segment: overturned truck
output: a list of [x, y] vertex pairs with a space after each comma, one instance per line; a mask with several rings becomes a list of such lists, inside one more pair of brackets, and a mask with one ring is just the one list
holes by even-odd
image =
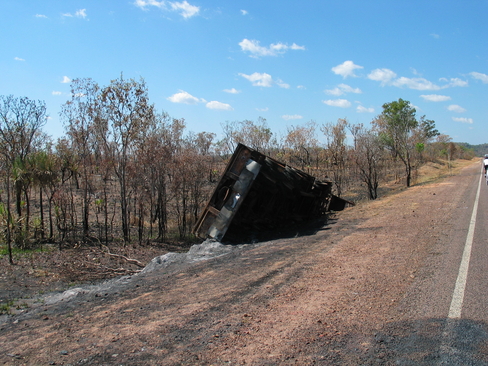
[[344, 209], [349, 202], [331, 194], [332, 182], [328, 181], [319, 181], [310, 175], [279, 162], [246, 146], [239, 144], [231, 158], [215, 190], [194, 228], [194, 233], [201, 238], [211, 238], [219, 241], [242, 242], [282, 236], [298, 230], [308, 228], [320, 221], [324, 222], [328, 211], [338, 211]]

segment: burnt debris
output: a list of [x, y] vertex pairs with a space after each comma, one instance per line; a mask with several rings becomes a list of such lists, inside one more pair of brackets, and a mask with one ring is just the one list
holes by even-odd
[[310, 175], [279, 162], [246, 146], [239, 144], [230, 160], [220, 181], [195, 226], [194, 233], [204, 239], [211, 238], [218, 241], [243, 242], [286, 236], [301, 229], [308, 231], [315, 225], [324, 226], [327, 212], [343, 210], [349, 202], [331, 194], [332, 181], [319, 181]]

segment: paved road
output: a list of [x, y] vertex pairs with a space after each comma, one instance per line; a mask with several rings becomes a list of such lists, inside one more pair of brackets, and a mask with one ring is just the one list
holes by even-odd
[[[455, 210], [445, 214], [447, 219], [444, 235], [431, 252], [431, 258], [422, 269], [417, 283], [412, 287], [403, 305], [410, 319], [398, 327], [400, 336], [394, 347], [399, 355], [396, 359], [396, 364], [455, 365], [488, 365], [488, 187], [485, 180], [477, 166], [473, 167], [451, 181], [454, 196], [450, 205], [446, 205], [446, 210]], [[412, 355], [416, 353], [424, 356], [416, 357], [417, 363], [411, 363]]]
[[461, 314], [462, 318], [488, 322], [488, 185], [483, 177], [481, 183], [478, 208], [471, 255], [470, 260], [464, 299]]

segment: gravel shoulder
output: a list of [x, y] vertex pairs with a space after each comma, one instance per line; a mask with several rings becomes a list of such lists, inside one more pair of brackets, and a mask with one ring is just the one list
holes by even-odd
[[[407, 305], [412, 288], [428, 276], [424, 268], [435, 256], [436, 245], [444, 239], [456, 212], [452, 208], [459, 204], [464, 174], [472, 174], [480, 168], [477, 162], [462, 169], [459, 174], [431, 183], [415, 186], [394, 195], [371, 202], [365, 202], [337, 214], [321, 229], [312, 235], [240, 246], [207, 260], [181, 261], [176, 265], [160, 266], [149, 272], [115, 279], [110, 285], [81, 289], [64, 298], [38, 304], [0, 325], [0, 363], [8, 365], [229, 365], [257, 365], [318, 364], [365, 365], [390, 364], [399, 348], [387, 347], [401, 327], [407, 327], [416, 320]], [[413, 363], [419, 355], [409, 355]]]

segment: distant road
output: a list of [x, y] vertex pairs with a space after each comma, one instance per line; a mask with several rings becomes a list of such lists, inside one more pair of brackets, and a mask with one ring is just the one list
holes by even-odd
[[423, 269], [424, 278], [411, 289], [405, 305], [410, 315], [418, 319], [412, 327], [406, 330], [404, 337], [409, 343], [412, 352], [416, 350], [425, 353], [424, 364], [455, 365], [488, 365], [488, 335], [487, 331], [488, 317], [488, 187], [479, 165], [475, 165], [464, 171], [459, 177], [452, 178], [452, 201], [456, 203], [448, 209], [453, 211], [445, 214], [450, 218], [451, 228], [446, 227], [442, 239], [436, 245], [432, 252], [433, 260], [428, 262]]

